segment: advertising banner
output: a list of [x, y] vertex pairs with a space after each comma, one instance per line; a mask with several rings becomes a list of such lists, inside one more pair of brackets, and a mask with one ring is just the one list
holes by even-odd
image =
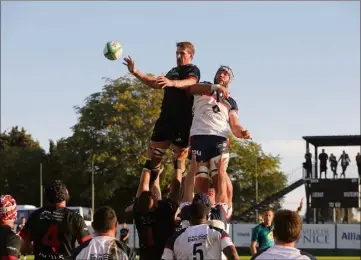
[[360, 224], [337, 224], [337, 233], [336, 231], [337, 237], [337, 248], [340, 249], [361, 249], [360, 238]]
[[304, 224], [302, 228], [301, 234], [296, 244], [297, 248], [320, 249], [328, 249], [335, 248], [335, 228], [336, 228], [334, 224]]
[[233, 224], [233, 241], [235, 246], [238, 247], [249, 247], [251, 243], [252, 229], [257, 225], [253, 224]]

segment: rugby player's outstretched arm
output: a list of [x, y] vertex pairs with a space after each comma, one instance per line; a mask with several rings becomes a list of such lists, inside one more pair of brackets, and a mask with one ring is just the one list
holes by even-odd
[[195, 154], [192, 154], [192, 158], [189, 172], [185, 178], [184, 187], [184, 193], [182, 201], [183, 203], [187, 202], [191, 202], [193, 198], [194, 194], [195, 180], [195, 175], [198, 170], [198, 165], [196, 161], [196, 157]]
[[227, 99], [229, 95], [229, 93], [228, 89], [218, 84], [213, 84], [210, 82], [201, 82], [203, 83], [198, 83], [190, 86], [189, 88], [189, 92], [193, 95], [200, 95], [215, 92], [213, 91], [218, 91], [224, 95]]
[[236, 110], [231, 110], [229, 114], [229, 122], [231, 130], [234, 136], [238, 138], [249, 139], [251, 139], [251, 136], [249, 132], [240, 125], [238, 114], [237, 115], [238, 111]]
[[236, 249], [234, 245], [230, 246], [229, 246], [223, 249], [223, 252], [224, 254], [227, 258], [227, 260], [239, 260], [239, 256]]
[[189, 78], [181, 80], [170, 80], [170, 85], [169, 83], [168, 87], [174, 87], [183, 89], [188, 88], [196, 83], [197, 83], [198, 79], [194, 77], [189, 77]]
[[172, 180], [171, 189], [169, 196], [170, 199], [174, 202], [178, 204], [179, 203], [180, 195], [180, 189], [182, 178], [182, 173], [183, 173], [182, 169], [175, 169], [174, 176]]
[[141, 175], [140, 181], [136, 195], [136, 199], [137, 198], [145, 191], [149, 191], [150, 175], [150, 174], [149, 170], [144, 170], [143, 168], [143, 171]]
[[144, 84], [152, 88], [162, 88], [156, 84], [156, 78], [150, 75], [145, 74], [143, 73], [135, 67], [135, 63], [133, 59], [129, 56], [127, 57], [125, 57], [124, 60], [123, 64], [128, 67], [129, 72], [142, 82]]

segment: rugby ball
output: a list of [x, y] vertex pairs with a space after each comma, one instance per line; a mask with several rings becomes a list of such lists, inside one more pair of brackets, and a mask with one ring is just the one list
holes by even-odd
[[122, 47], [120, 43], [119, 42], [111, 41], [109, 42], [107, 42], [104, 48], [104, 49], [103, 53], [105, 57], [109, 60], [115, 60], [119, 59], [122, 55]]

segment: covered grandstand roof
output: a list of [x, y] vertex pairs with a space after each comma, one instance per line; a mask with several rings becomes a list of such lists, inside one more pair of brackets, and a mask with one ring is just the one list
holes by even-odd
[[321, 146], [361, 146], [361, 135], [337, 135], [333, 136], [304, 136], [303, 139], [313, 145], [318, 147]]

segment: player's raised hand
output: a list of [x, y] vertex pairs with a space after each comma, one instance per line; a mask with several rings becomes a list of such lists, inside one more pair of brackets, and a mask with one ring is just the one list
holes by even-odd
[[126, 66], [127, 66], [128, 69], [131, 74], [134, 74], [136, 72], [135, 63], [133, 59], [128, 55], [128, 56], [123, 59], [125, 61], [122, 63]]
[[197, 172], [199, 168], [199, 164], [196, 159], [196, 154], [193, 150], [192, 152], [191, 162], [190, 164], [191, 172], [192, 170], [195, 174]]
[[252, 137], [248, 130], [244, 129], [241, 131], [241, 135], [243, 139], [248, 139], [252, 140]]
[[229, 96], [229, 89], [225, 87], [221, 86], [218, 90], [220, 94], [221, 93], [223, 97], [228, 98]]

